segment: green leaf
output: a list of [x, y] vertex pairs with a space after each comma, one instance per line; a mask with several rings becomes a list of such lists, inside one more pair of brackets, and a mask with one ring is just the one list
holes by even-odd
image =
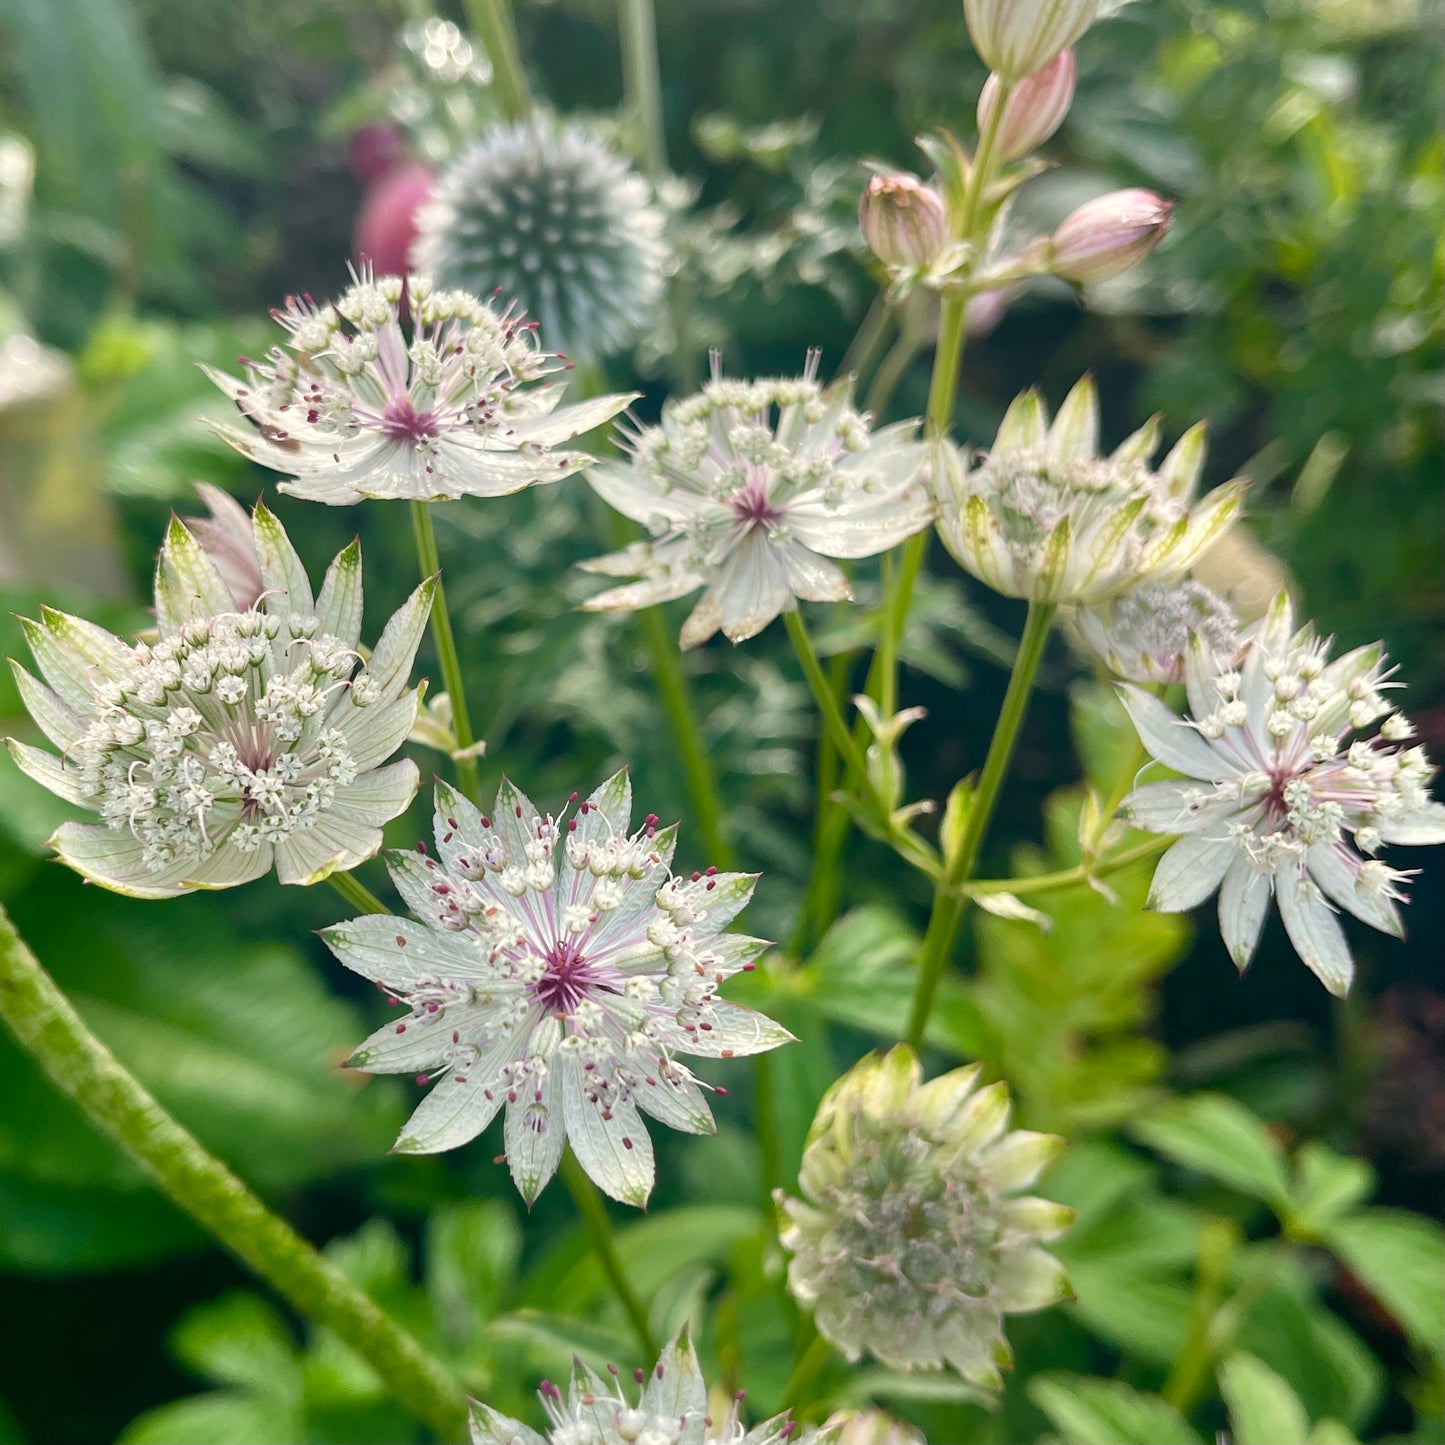
[[1289, 1226], [1292, 1234], [1304, 1238], [1315, 1238], [1333, 1221], [1350, 1211], [1374, 1190], [1375, 1173], [1364, 1160], [1338, 1155], [1321, 1144], [1310, 1142], [1301, 1147], [1294, 1163], [1296, 1172], [1289, 1209]]
[[1117, 1382], [1061, 1373], [1047, 1373], [1036, 1376], [1027, 1387], [1029, 1397], [1048, 1417], [1066, 1445], [1201, 1445], [1200, 1437], [1178, 1411], [1164, 1401]]
[[301, 1417], [276, 1399], [226, 1391], [193, 1396], [150, 1410], [131, 1422], [119, 1438], [118, 1445], [274, 1445], [278, 1442], [306, 1440]]
[[1235, 1445], [1288, 1445], [1292, 1442], [1305, 1442], [1309, 1429], [1309, 1421], [1303, 1405], [1285, 1380], [1255, 1357], [1243, 1352], [1235, 1352], [1220, 1365], [1218, 1375], [1220, 1390], [1229, 1411], [1230, 1423]]
[[497, 1313], [515, 1274], [523, 1240], [514, 1213], [501, 1201], [485, 1200], [449, 1206], [434, 1213], [427, 1228], [426, 1285], [437, 1326], [454, 1342], [468, 1342]]
[[195, 1373], [217, 1384], [235, 1386], [266, 1396], [274, 1396], [291, 1408], [299, 1397], [300, 1376], [296, 1358], [296, 1346], [284, 1321], [273, 1307], [257, 1295], [235, 1291], [190, 1310], [171, 1334], [171, 1347], [177, 1359]]
[[1414, 1346], [1436, 1357], [1445, 1331], [1445, 1239], [1439, 1226], [1423, 1217], [1401, 1211], [1372, 1209], [1332, 1221], [1323, 1231], [1323, 1241], [1338, 1256], [1402, 1326]]
[[1131, 1124], [1130, 1132], [1142, 1142], [1180, 1164], [1218, 1180], [1284, 1211], [1288, 1207], [1289, 1189], [1284, 1152], [1259, 1119], [1237, 1101], [1225, 1095], [1204, 1093], [1168, 1102]]

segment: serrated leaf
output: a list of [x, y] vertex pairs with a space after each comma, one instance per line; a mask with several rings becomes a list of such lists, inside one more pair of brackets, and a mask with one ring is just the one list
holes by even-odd
[[1130, 1125], [1128, 1130], [1143, 1143], [1183, 1165], [1281, 1209], [1287, 1207], [1289, 1185], [1284, 1152], [1260, 1120], [1239, 1102], [1226, 1095], [1203, 1093], [1163, 1104]]
[[1431, 1356], [1437, 1356], [1445, 1330], [1445, 1239], [1439, 1226], [1424, 1217], [1396, 1210], [1372, 1209], [1332, 1221], [1322, 1232], [1324, 1242], [1341, 1259], [1400, 1324], [1414, 1345]]

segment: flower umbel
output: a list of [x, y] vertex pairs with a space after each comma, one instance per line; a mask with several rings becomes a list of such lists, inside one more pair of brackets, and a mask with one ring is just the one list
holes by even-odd
[[246, 362], [244, 381], [207, 368], [207, 374], [234, 402], [252, 430], [217, 424], [216, 432], [251, 460], [287, 476], [280, 490], [327, 504], [347, 505], [367, 497], [420, 500], [502, 495], [577, 472], [593, 463], [586, 453], [552, 449], [608, 421], [632, 399], [618, 394], [558, 408], [565, 384], [546, 380], [566, 366], [562, 358], [539, 349], [535, 328], [513, 309], [499, 312], [467, 292], [439, 290], [424, 278], [373, 277], [366, 268], [334, 305], [293, 298], [274, 315], [290, 337], [260, 362]]
[[1149, 901], [1163, 911], [1187, 911], [1219, 889], [1219, 921], [1225, 944], [1240, 970], [1252, 958], [1272, 893], [1294, 949], [1332, 994], [1345, 994], [1353, 976], [1353, 964], [1336, 907], [1393, 936], [1403, 933], [1398, 908], [1408, 876], [1375, 857], [1385, 844], [1424, 845], [1445, 842], [1445, 807], [1427, 796], [1434, 771], [1420, 746], [1406, 746], [1414, 728], [1381, 694], [1393, 685], [1380, 645], [1361, 647], [1329, 662], [1330, 645], [1308, 626], [1296, 631], [1288, 596], [1282, 592], [1239, 654], [1213, 651], [1196, 635], [1187, 662], [1188, 714], [1180, 719], [1153, 695], [1128, 686], [1121, 693], [1141, 738], [1155, 759], [1185, 776], [1180, 780], [1145, 783], [1125, 798], [1121, 812], [1134, 825], [1151, 832], [1184, 834], [1160, 859]]
[[665, 405], [660, 426], [641, 427], [628, 438], [630, 465], [606, 465], [589, 474], [589, 483], [610, 505], [651, 530], [656, 540], [583, 564], [585, 570], [643, 579], [605, 592], [583, 604], [590, 610], [637, 609], [707, 589], [681, 631], [682, 646], [696, 646], [721, 629], [734, 643], [753, 636], [798, 600], [851, 600], [849, 580], [828, 558], [858, 558], [880, 553], [930, 524], [934, 509], [921, 480], [927, 458], [911, 421], [870, 432], [869, 419], [852, 408], [846, 386], [825, 390], [816, 382], [816, 352], [800, 378], [732, 382], [715, 373], [699, 395]]
[[708, 1416], [708, 1391], [686, 1327], [682, 1329], [650, 1371], [637, 1370], [634, 1377], [641, 1388], [635, 1404], [623, 1391], [617, 1371], [610, 1367], [608, 1380], [577, 1360], [567, 1394], [546, 1380], [538, 1391], [551, 1425], [545, 1436], [483, 1404], [473, 1403], [470, 1421], [471, 1445], [784, 1445], [833, 1445], [837, 1432], [830, 1426], [796, 1430], [785, 1414], [748, 1429], [739, 1420], [740, 1395], [725, 1418], [716, 1423]]
[[1010, 1196], [1033, 1183], [1064, 1142], [1055, 1136], [1006, 1129], [1010, 1102], [1003, 1082], [977, 1090], [981, 1066], [962, 1067], [924, 1085], [917, 1057], [902, 1044], [884, 1056], [870, 1055], [828, 1091], [811, 1128], [799, 1178], [803, 1201], [778, 1196], [787, 1221], [781, 1241], [792, 1254], [788, 1283], [797, 1300], [812, 1307], [819, 1332], [853, 1362], [868, 1350], [885, 1364], [899, 1369], [951, 1367], [971, 1383], [995, 1387], [1011, 1357], [1002, 1327], [1003, 1315], [1043, 1308], [1069, 1295], [1062, 1266], [1037, 1245], [1066, 1229], [1073, 1211], [1039, 1198]]
[[1104, 458], [1098, 454], [1098, 407], [1093, 383], [1086, 377], [1073, 388], [1051, 425], [1038, 394], [1027, 391], [1011, 404], [991, 449], [965, 464], [951, 447], [941, 443], [939, 534], [950, 552], [964, 569], [1002, 594], [1044, 602], [1086, 604], [1100, 603], [1149, 583], [1179, 579], [1228, 524], [1239, 508], [1244, 483], [1225, 483], [1195, 505], [1192, 500], [1204, 458], [1204, 424], [1190, 428], [1155, 470], [1149, 465], [1160, 435], [1155, 418]]
[[155, 576], [159, 638], [130, 645], [89, 622], [49, 609], [24, 628], [44, 682], [12, 663], [26, 707], [62, 756], [7, 740], [20, 768], [63, 798], [100, 813], [100, 825], [65, 822], [50, 841], [63, 861], [93, 882], [133, 897], [158, 898], [248, 882], [275, 867], [282, 883], [310, 884], [372, 857], [381, 846], [381, 825], [405, 811], [420, 781], [412, 761], [385, 762], [407, 739], [420, 698], [408, 679], [429, 612], [433, 583], [423, 583], [390, 622], [364, 665], [358, 652], [362, 603], [361, 556], [354, 542], [335, 559], [315, 600], [303, 567], [275, 516], [258, 504], [253, 518], [254, 558], [265, 589], [252, 607], [239, 606], [231, 585], [183, 522], [172, 521]]
[[1080, 609], [1073, 619], [1081, 640], [1121, 680], [1150, 685], [1173, 684], [1183, 682], [1191, 637], [1197, 635], [1208, 652], [1228, 658], [1239, 646], [1238, 622], [1231, 608], [1211, 590], [1191, 578], [1180, 583], [1152, 583], [1095, 607]]
[[682, 878], [669, 871], [677, 828], [658, 829], [653, 816], [629, 835], [630, 783], [624, 771], [604, 784], [569, 817], [539, 814], [528, 799], [504, 780], [489, 818], [444, 784], [436, 788], [435, 859], [407, 852], [388, 856], [393, 879], [417, 921], [372, 916], [334, 927], [322, 936], [345, 965], [378, 983], [410, 1012], [364, 1041], [351, 1065], [375, 1073], [423, 1071], [432, 1088], [395, 1145], [400, 1152], [429, 1153], [457, 1147], [478, 1135], [505, 1104], [505, 1152], [516, 1185], [530, 1204], [555, 1172], [565, 1141], [600, 1188], [625, 1203], [645, 1204], [654, 1180], [653, 1151], [639, 1110], [675, 1128], [701, 1134], [715, 1127], [698, 1081], [676, 1054], [726, 1058], [765, 1051], [790, 1040], [788, 1032], [764, 1016], [721, 1000], [718, 987], [766, 948], [762, 940], [721, 932], [750, 898], [756, 876], [709, 871]]

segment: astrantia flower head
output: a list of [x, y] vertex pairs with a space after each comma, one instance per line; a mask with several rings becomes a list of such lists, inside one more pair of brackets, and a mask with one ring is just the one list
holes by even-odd
[[1124, 800], [1122, 814], [1138, 828], [1185, 835], [1161, 858], [1151, 888], [1150, 904], [1164, 911], [1187, 911], [1219, 889], [1219, 919], [1224, 941], [1239, 969], [1250, 962], [1273, 893], [1291, 943], [1332, 994], [1346, 993], [1354, 968], [1336, 907], [1395, 937], [1403, 933], [1398, 908], [1408, 876], [1374, 856], [1386, 844], [1425, 845], [1445, 842], [1445, 810], [1427, 791], [1434, 772], [1421, 747], [1408, 745], [1414, 728], [1382, 695], [1392, 684], [1380, 645], [1361, 647], [1329, 662], [1330, 645], [1308, 626], [1296, 631], [1289, 599], [1283, 592], [1238, 655], [1214, 652], [1196, 636], [1185, 669], [1189, 712], [1180, 719], [1155, 696], [1129, 686], [1123, 698], [1143, 742], [1155, 759], [1184, 776], [1181, 780], [1144, 783]]
[[978, 1090], [979, 1065], [958, 1069], [925, 1085], [913, 1051], [898, 1045], [885, 1056], [869, 1056], [829, 1090], [810, 1130], [799, 1179], [804, 1201], [778, 1196], [788, 1221], [781, 1240], [791, 1254], [788, 1283], [796, 1299], [813, 1308], [816, 1327], [852, 1362], [868, 1351], [889, 1366], [904, 1369], [950, 1366], [972, 1383], [995, 1386], [1010, 1355], [1002, 1324], [1004, 1314], [1040, 1309], [1068, 1296], [1063, 1267], [1038, 1245], [1068, 1227], [1072, 1211], [1036, 1197], [1010, 1197], [1036, 1179], [1064, 1142], [1054, 1136], [1006, 1130], [1010, 1102], [1003, 1082]]
[[50, 841], [62, 860], [95, 883], [131, 896], [157, 898], [248, 882], [275, 867], [282, 883], [307, 884], [356, 866], [381, 848], [381, 825], [405, 811], [420, 781], [412, 761], [387, 762], [410, 733], [420, 701], [408, 678], [430, 609], [433, 583], [425, 582], [391, 620], [365, 664], [358, 650], [362, 608], [361, 556], [355, 542], [335, 559], [315, 600], [303, 566], [275, 516], [258, 504], [253, 519], [254, 559], [265, 589], [252, 606], [240, 606], [229, 582], [185, 525], [173, 520], [158, 562], [155, 597], [159, 637], [131, 645], [86, 621], [46, 608], [39, 623], [23, 623], [43, 681], [14, 665], [25, 706], [62, 756], [10, 740], [8, 745], [21, 769], [65, 799], [100, 813], [99, 825], [65, 822]]
[[534, 119], [493, 126], [461, 153], [440, 176], [434, 196], [418, 215], [419, 238], [412, 257], [415, 268], [444, 286], [458, 286], [485, 296], [497, 288], [540, 320], [547, 343], [585, 360], [612, 355], [631, 345], [655, 313], [662, 294], [669, 253], [663, 239], [664, 219], [645, 180], [588, 128], [575, 122]]
[[1244, 485], [1236, 481], [1217, 488], [1196, 505], [1191, 503], [1204, 457], [1203, 423], [1188, 430], [1155, 471], [1149, 464], [1160, 436], [1157, 419], [1148, 423], [1107, 457], [1098, 455], [1098, 407], [1093, 383], [1085, 377], [1072, 389], [1051, 426], [1041, 399], [1032, 391], [1017, 397], [1004, 418], [992, 449], [964, 465], [950, 448], [941, 445], [939, 536], [964, 569], [1002, 594], [1044, 602], [1095, 604], [1152, 582], [1178, 579], [1218, 536], [1238, 510]]
[[473, 1403], [470, 1419], [471, 1445], [784, 1445], [835, 1445], [837, 1434], [831, 1426], [797, 1429], [784, 1414], [748, 1429], [739, 1421], [740, 1398], [720, 1421], [709, 1418], [707, 1386], [685, 1327], [650, 1371], [637, 1370], [635, 1377], [641, 1389], [635, 1402], [629, 1399], [614, 1369], [606, 1380], [579, 1360], [575, 1364], [567, 1395], [548, 1380], [538, 1392], [551, 1425], [545, 1436], [483, 1404]]
[[707, 589], [681, 631], [683, 647], [698, 645], [720, 629], [734, 642], [752, 637], [797, 600], [850, 600], [848, 578], [828, 558], [859, 558], [883, 552], [930, 524], [934, 510], [922, 482], [927, 457], [911, 421], [870, 432], [869, 419], [855, 410], [845, 385], [826, 391], [816, 381], [816, 352], [800, 378], [747, 381], [725, 380], [717, 370], [699, 395], [665, 405], [660, 425], [638, 428], [627, 441], [631, 465], [603, 465], [588, 475], [590, 484], [611, 506], [651, 529], [656, 540], [583, 564], [588, 571], [643, 579], [605, 592], [583, 605], [592, 610], [636, 609]]
[[244, 380], [205, 368], [250, 424], [252, 429], [217, 424], [216, 431], [248, 458], [288, 477], [280, 490], [332, 505], [348, 505], [366, 497], [419, 500], [508, 494], [537, 483], [554, 481], [591, 465], [589, 454], [552, 449], [608, 421], [632, 398], [612, 395], [558, 408], [566, 384], [547, 380], [566, 365], [538, 345], [535, 327], [513, 309], [500, 312], [464, 291], [436, 289], [426, 278], [377, 277], [366, 270], [334, 305], [293, 298], [274, 315], [289, 337], [262, 362], [246, 362]]
[[408, 853], [390, 856], [391, 875], [417, 921], [370, 916], [328, 930], [323, 937], [345, 965], [377, 982], [409, 1011], [365, 1041], [351, 1062], [367, 1072], [421, 1072], [433, 1088], [402, 1131], [397, 1150], [426, 1154], [460, 1146], [478, 1135], [505, 1104], [505, 1152], [515, 1183], [529, 1204], [551, 1178], [568, 1140], [582, 1166], [611, 1197], [643, 1205], [654, 1183], [653, 1151], [639, 1111], [694, 1134], [714, 1128], [700, 1085], [677, 1054], [724, 1058], [763, 1052], [792, 1038], [772, 1020], [719, 998], [719, 987], [766, 948], [762, 940], [721, 932], [751, 897], [755, 876], [708, 871], [683, 878], [669, 871], [677, 828], [658, 829], [654, 816], [630, 834], [631, 788], [625, 771], [610, 779], [569, 816], [540, 815], [527, 798], [504, 780], [489, 818], [442, 783], [436, 792], [436, 858]]
[[1239, 646], [1238, 622], [1230, 606], [1198, 581], [1187, 579], [1177, 583], [1154, 583], [1094, 607], [1080, 609], [1073, 618], [1081, 641], [1122, 680], [1151, 685], [1182, 683], [1191, 639], [1196, 634], [1210, 653], [1228, 658]]

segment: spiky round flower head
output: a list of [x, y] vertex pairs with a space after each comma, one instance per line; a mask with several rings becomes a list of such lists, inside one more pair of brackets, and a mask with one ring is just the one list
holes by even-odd
[[725, 1417], [715, 1422], [708, 1415], [708, 1391], [686, 1326], [649, 1371], [637, 1370], [634, 1377], [641, 1389], [635, 1402], [627, 1397], [614, 1367], [606, 1380], [578, 1359], [566, 1395], [548, 1380], [538, 1391], [551, 1426], [545, 1435], [485, 1405], [473, 1401], [470, 1418], [471, 1445], [784, 1445], [836, 1445], [837, 1433], [831, 1426], [796, 1428], [784, 1414], [749, 1429], [739, 1420], [740, 1395]]
[[440, 284], [515, 299], [541, 321], [544, 338], [577, 357], [591, 360], [620, 352], [633, 343], [659, 305], [670, 254], [663, 238], [665, 220], [646, 181], [589, 129], [577, 123], [541, 118], [494, 126], [458, 155], [440, 175], [432, 201], [420, 211], [413, 266]]
[[348, 505], [366, 497], [419, 500], [502, 495], [578, 472], [594, 461], [585, 453], [551, 449], [611, 419], [632, 398], [611, 395], [558, 408], [566, 384], [546, 381], [566, 364], [538, 347], [534, 326], [511, 309], [501, 313], [464, 291], [438, 290], [424, 278], [373, 277], [365, 266], [353, 285], [334, 305], [293, 298], [274, 315], [289, 337], [261, 362], [244, 362], [245, 379], [202, 368], [234, 402], [252, 430], [216, 423], [216, 432], [250, 460], [287, 476], [279, 490], [332, 505]]
[[588, 571], [643, 579], [605, 592], [583, 604], [590, 610], [636, 609], [707, 589], [681, 631], [683, 647], [698, 645], [720, 629], [734, 642], [751, 637], [798, 600], [851, 600], [852, 590], [844, 573], [826, 558], [860, 558], [884, 551], [930, 524], [934, 508], [922, 482], [928, 454], [915, 439], [917, 423], [907, 421], [871, 433], [868, 418], [854, 410], [847, 385], [824, 390], [816, 381], [817, 353], [811, 353], [801, 378], [729, 381], [717, 369], [699, 395], [665, 405], [660, 425], [638, 428], [626, 441], [631, 464], [600, 467], [588, 480], [609, 505], [651, 529], [655, 540], [582, 564]]
[[24, 627], [44, 683], [13, 663], [25, 705], [62, 756], [7, 740], [21, 769], [65, 799], [100, 813], [99, 825], [65, 822], [50, 841], [60, 859], [92, 881], [133, 897], [158, 898], [245, 883], [275, 867], [282, 883], [309, 884], [371, 858], [381, 846], [381, 825], [405, 811], [419, 784], [412, 761], [386, 762], [409, 735], [420, 701], [408, 678], [428, 618], [434, 584], [426, 581], [391, 620], [364, 665], [358, 650], [362, 610], [361, 550], [353, 542], [334, 561], [317, 598], [280, 522], [259, 504], [253, 518], [254, 560], [265, 589], [252, 605], [242, 607], [225, 576], [183, 522], [173, 520], [158, 562], [155, 595], [159, 637], [131, 645], [86, 621], [48, 609]]
[[710, 870], [682, 878], [669, 871], [677, 827], [658, 830], [655, 816], [630, 835], [631, 789], [625, 770], [605, 783], [569, 817], [539, 814], [527, 798], [504, 780], [489, 818], [442, 783], [436, 788], [435, 859], [407, 852], [388, 857], [393, 880], [417, 921], [371, 916], [332, 928], [322, 936], [345, 965], [378, 983], [409, 1011], [362, 1043], [351, 1066], [377, 1073], [423, 1071], [432, 1089], [402, 1131], [397, 1151], [426, 1154], [457, 1147], [477, 1136], [505, 1104], [505, 1152], [515, 1183], [530, 1205], [553, 1174], [566, 1141], [591, 1177], [614, 1199], [642, 1206], [654, 1182], [653, 1150], [639, 1110], [675, 1128], [702, 1134], [715, 1126], [697, 1080], [676, 1054], [726, 1058], [763, 1052], [792, 1038], [768, 1018], [720, 999], [719, 986], [767, 947], [763, 941], [722, 931], [751, 897], [756, 876]]
[[1081, 641], [1121, 680], [1148, 685], [1172, 684], [1184, 681], [1190, 638], [1197, 635], [1210, 653], [1229, 657], [1239, 647], [1239, 626], [1233, 610], [1221, 598], [1193, 578], [1174, 583], [1153, 583], [1097, 606], [1079, 609], [1073, 620]]
[[1149, 903], [1162, 911], [1185, 911], [1219, 890], [1219, 921], [1225, 944], [1240, 970], [1251, 961], [1272, 893], [1293, 947], [1331, 993], [1343, 996], [1352, 980], [1353, 964], [1336, 907], [1393, 936], [1403, 934], [1398, 908], [1408, 876], [1374, 857], [1385, 844], [1426, 845], [1445, 842], [1445, 808], [1427, 792], [1434, 771], [1420, 746], [1406, 746], [1414, 728], [1382, 696], [1390, 675], [1380, 645], [1361, 647], [1329, 662], [1330, 645], [1307, 626], [1296, 631], [1288, 595], [1282, 593], [1239, 653], [1215, 653], [1198, 636], [1192, 641], [1186, 671], [1188, 713], [1180, 719], [1154, 695], [1126, 686], [1121, 693], [1143, 743], [1154, 758], [1184, 778], [1143, 784], [1123, 800], [1122, 813], [1135, 827], [1183, 836], [1162, 856], [1154, 876]]
[[1064, 1142], [1055, 1136], [1006, 1129], [1010, 1105], [1003, 1082], [978, 1090], [979, 1064], [959, 1069], [923, 1085], [917, 1056], [902, 1044], [883, 1056], [869, 1055], [825, 1094], [809, 1134], [799, 1178], [803, 1201], [778, 1196], [787, 1220], [781, 1240], [792, 1255], [787, 1280], [794, 1297], [813, 1308], [817, 1331], [853, 1362], [867, 1350], [887, 1365], [901, 1369], [951, 1367], [971, 1383], [995, 1387], [1011, 1355], [1003, 1332], [1003, 1315], [1047, 1307], [1070, 1293], [1061, 1265], [1038, 1244], [1063, 1232], [1073, 1212], [1039, 1198], [1011, 1196], [1033, 1183]]
[[941, 443], [939, 535], [963, 569], [1005, 595], [1052, 603], [1097, 604], [1153, 582], [1178, 580], [1228, 524], [1239, 508], [1244, 483], [1226, 483], [1195, 505], [1192, 501], [1204, 457], [1204, 423], [1189, 429], [1155, 471], [1149, 463], [1160, 437], [1157, 419], [1152, 420], [1105, 458], [1098, 453], [1098, 405], [1093, 383], [1086, 377], [1072, 389], [1051, 425], [1038, 394], [1026, 391], [1009, 407], [991, 450], [963, 463], [951, 447]]

